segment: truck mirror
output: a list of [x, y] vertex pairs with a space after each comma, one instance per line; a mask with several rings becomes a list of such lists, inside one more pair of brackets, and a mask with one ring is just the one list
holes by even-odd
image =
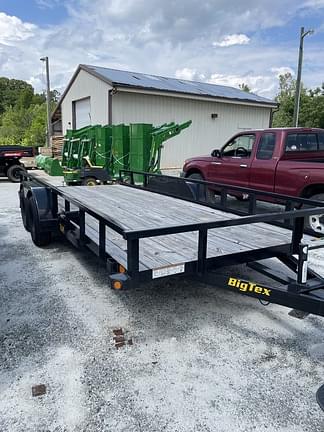
[[216, 149], [212, 151], [211, 156], [214, 157], [220, 158], [221, 155], [220, 150]]

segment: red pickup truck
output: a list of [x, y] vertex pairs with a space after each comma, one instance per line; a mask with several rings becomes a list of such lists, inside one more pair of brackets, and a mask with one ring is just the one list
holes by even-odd
[[[210, 156], [195, 157], [186, 160], [183, 169], [183, 176], [192, 178], [250, 188], [294, 196], [310, 198], [317, 200], [324, 201], [324, 129], [312, 128], [274, 128], [261, 130], [250, 130], [239, 133], [233, 137], [219, 150], [213, 150]], [[211, 199], [215, 191], [208, 191]], [[243, 196], [237, 196], [238, 199], [243, 199]]]

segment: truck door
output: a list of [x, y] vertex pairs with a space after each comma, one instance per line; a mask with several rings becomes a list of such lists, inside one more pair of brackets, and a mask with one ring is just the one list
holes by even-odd
[[219, 158], [214, 158], [210, 165], [209, 173], [209, 177], [211, 180], [219, 183], [230, 184], [243, 187], [248, 187], [249, 181], [249, 172], [252, 160], [252, 150], [257, 136], [253, 133], [245, 133], [236, 136], [223, 147]]
[[250, 174], [249, 185], [251, 188], [263, 190], [273, 192], [275, 187], [275, 177], [276, 167], [278, 163], [279, 157], [275, 155], [276, 135], [274, 132], [266, 132], [261, 135], [258, 145], [256, 153], [251, 165]]

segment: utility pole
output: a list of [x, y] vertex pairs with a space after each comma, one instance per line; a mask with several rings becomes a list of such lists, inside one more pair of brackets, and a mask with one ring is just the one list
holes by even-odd
[[295, 103], [294, 107], [293, 122], [293, 126], [298, 128], [299, 108], [300, 103], [301, 81], [302, 66], [303, 60], [303, 46], [304, 38], [308, 35], [314, 34], [314, 30], [309, 30], [305, 31], [304, 27], [301, 27], [300, 34], [299, 54], [298, 61], [298, 68], [296, 84]]
[[40, 58], [41, 61], [45, 62], [46, 68], [46, 93], [47, 113], [47, 148], [50, 148], [51, 146], [52, 127], [51, 122], [51, 115], [50, 102], [51, 98], [50, 89], [49, 66], [49, 60], [47, 56], [45, 57]]

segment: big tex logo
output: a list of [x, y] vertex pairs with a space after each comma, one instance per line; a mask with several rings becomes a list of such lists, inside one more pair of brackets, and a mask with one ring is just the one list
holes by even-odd
[[271, 294], [271, 289], [260, 286], [255, 283], [243, 281], [239, 280], [241, 279], [233, 278], [229, 278], [228, 282], [228, 286], [235, 287], [239, 289], [240, 291], [245, 292], [251, 292], [265, 296], [270, 296]]

